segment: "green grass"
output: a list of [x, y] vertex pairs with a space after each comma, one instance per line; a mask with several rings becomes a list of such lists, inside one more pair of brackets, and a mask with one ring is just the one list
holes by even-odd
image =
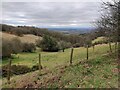
[[[66, 49], [65, 52], [59, 51], [61, 52], [41, 52], [42, 57], [41, 59], [42, 65], [50, 68], [54, 68], [56, 66], [65, 64], [69, 64], [70, 57], [70, 53], [71, 49]], [[30, 67], [38, 63], [38, 59], [39, 53], [38, 51], [34, 53], [21, 53], [17, 55], [13, 55], [12, 64], [15, 64], [26, 65]], [[89, 49], [89, 57], [92, 58], [93, 58], [102, 54], [108, 53], [106, 52], [109, 51], [108, 45], [106, 44], [103, 45], [99, 45], [95, 46], [95, 50], [94, 54], [93, 51], [92, 47], [90, 48]], [[82, 47], [78, 48], [74, 48], [73, 62], [76, 63], [86, 58], [86, 48]], [[8, 59], [7, 58], [5, 59], [2, 60], [2, 65], [8, 64]], [[19, 59], [18, 57], [19, 55]]]
[[[102, 44], [104, 45], [99, 45], [95, 46], [95, 50], [94, 53], [92, 48], [93, 47], [89, 48], [89, 59], [87, 62], [86, 57], [86, 48], [82, 47], [78, 48], [74, 48], [73, 62], [73, 66], [69, 66], [70, 53], [71, 49], [66, 49], [65, 52], [52, 52], [54, 53], [48, 52], [41, 52], [42, 56], [42, 63], [43, 67], [47, 67], [42, 70], [42, 75], [40, 76], [38, 71], [28, 73], [23, 75], [19, 75], [11, 77], [11, 83], [9, 86], [7, 83], [6, 78], [3, 78], [3, 86], [1, 87], [8, 87], [19, 88], [29, 85], [27, 84], [31, 84], [33, 88], [34, 87], [42, 87], [61, 88], [59, 87], [68, 88], [99, 88], [97, 87], [106, 88], [117, 88], [118, 86], [118, 72], [114, 71], [117, 69], [118, 66], [115, 57], [112, 57], [115, 55], [110, 55], [108, 54], [109, 48], [107, 44]], [[19, 58], [15, 55], [13, 59], [12, 60], [12, 64], [18, 64], [27, 65], [31, 67], [32, 66], [37, 63], [38, 63], [38, 56], [39, 52], [34, 52], [36, 53], [23, 53], [19, 54]], [[3, 60], [3, 65], [7, 64], [8, 60], [6, 59], [7, 60]], [[112, 48], [114, 48], [113, 45], [112, 43]], [[37, 84], [34, 83], [36, 80]]]
[[105, 41], [108, 39], [105, 37], [98, 37], [98, 38], [92, 41], [92, 43], [95, 43]]
[[82, 65], [81, 64], [71, 67], [67, 68], [66, 72], [63, 77], [64, 78], [60, 78], [63, 80], [63, 83], [65, 79], [66, 80], [72, 83], [69, 86], [69, 83], [66, 83], [66, 87], [70, 88], [69, 87], [75, 88], [78, 87], [86, 88], [84, 87], [90, 88], [95, 87], [93, 88], [98, 88], [102, 87], [100, 88], [110, 87], [114, 88], [118, 87], [118, 82], [117, 84], [118, 77], [117, 73], [113, 73], [112, 70], [116, 68], [117, 68], [117, 64], [115, 65], [114, 66], [115, 59], [114, 59], [110, 57], [106, 57], [106, 56], [104, 57], [100, 56], [94, 59], [92, 59], [86, 63]]

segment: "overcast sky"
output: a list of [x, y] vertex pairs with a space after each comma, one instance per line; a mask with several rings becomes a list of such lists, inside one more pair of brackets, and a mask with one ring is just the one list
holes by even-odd
[[99, 2], [3, 2], [2, 5], [2, 23], [6, 24], [15, 25], [28, 25], [40, 27], [94, 27], [94, 21], [95, 23], [98, 18], [99, 20], [100, 14], [98, 11], [100, 11], [101, 3]]

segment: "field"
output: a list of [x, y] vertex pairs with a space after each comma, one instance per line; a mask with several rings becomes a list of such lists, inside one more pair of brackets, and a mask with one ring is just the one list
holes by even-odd
[[[82, 47], [78, 48], [74, 48], [73, 59], [73, 65], [70, 66], [69, 63], [70, 57], [70, 53], [71, 49], [66, 49], [65, 52], [59, 51], [61, 52], [40, 52], [40, 50], [38, 48], [37, 51], [34, 53], [22, 53], [15, 55], [13, 55], [12, 64], [15, 64], [26, 65], [30, 67], [38, 63], [38, 57], [39, 53], [41, 53], [42, 57], [41, 60], [43, 68], [40, 76], [38, 71], [32, 72], [22, 75], [20, 75], [12, 76], [11, 80], [11, 84], [7, 84], [6, 78], [3, 78], [3, 87], [8, 87], [19, 88], [23, 87], [30, 88], [30, 87], [34, 88], [43, 87], [62, 88], [95, 88], [99, 87], [104, 88], [108, 88], [112, 87], [113, 88], [117, 88], [118, 86], [118, 72], [117, 67], [118, 67], [116, 58], [115, 58], [114, 54], [110, 55], [109, 54], [109, 48], [107, 44], [103, 44], [101, 45], [97, 45], [95, 46], [95, 50], [93, 53], [93, 47], [89, 48], [89, 60], [86, 60], [86, 48]], [[8, 59], [7, 58], [3, 60], [2, 65], [4, 65], [8, 63]], [[113, 50], [114, 49], [114, 45], [112, 45]]]

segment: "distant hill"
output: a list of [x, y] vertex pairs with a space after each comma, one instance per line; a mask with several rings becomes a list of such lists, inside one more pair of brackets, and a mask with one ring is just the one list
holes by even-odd
[[72, 33], [77, 34], [89, 33], [91, 31], [95, 30], [95, 28], [87, 28], [73, 27], [69, 27], [65, 28], [48, 28], [48, 30], [50, 30], [62, 32], [68, 34], [72, 34], [70, 33], [74, 34]]

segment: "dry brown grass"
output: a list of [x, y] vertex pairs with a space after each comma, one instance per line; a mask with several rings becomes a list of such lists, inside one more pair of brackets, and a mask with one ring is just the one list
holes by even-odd
[[24, 35], [21, 37], [15, 35], [2, 32], [0, 32], [1, 35], [2, 33], [2, 38], [9, 40], [13, 39], [14, 38], [18, 38], [22, 41], [21, 42], [33, 43], [37, 42], [35, 41], [40, 38], [41, 40], [42, 38], [43, 37], [34, 36], [36, 35], [28, 34]]

